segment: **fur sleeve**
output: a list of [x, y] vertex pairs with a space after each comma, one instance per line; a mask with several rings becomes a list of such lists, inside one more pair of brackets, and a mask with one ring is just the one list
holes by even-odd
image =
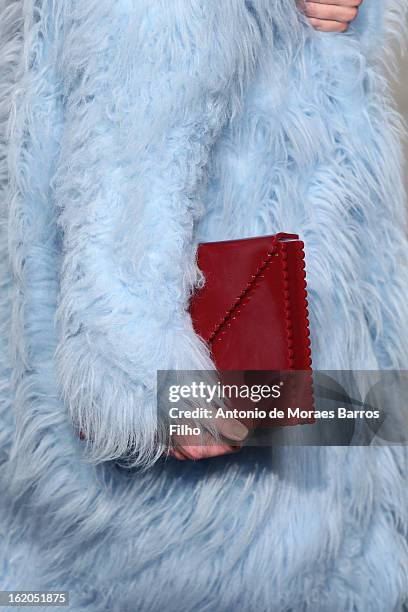
[[63, 238], [63, 256], [57, 317], [59, 341], [56, 353], [59, 386], [73, 419], [90, 441], [89, 456], [97, 462], [128, 456], [134, 464], [148, 466], [160, 456], [167, 441], [165, 429], [156, 413], [156, 371], [174, 369], [209, 369], [213, 366], [206, 347], [194, 332], [187, 310], [189, 296], [197, 277], [192, 227], [203, 211], [199, 192], [205, 184], [207, 163], [212, 145], [227, 120], [239, 107], [240, 94], [255, 63], [260, 37], [258, 25], [244, 2], [210, 0], [204, 3], [194, 0], [171, 3], [166, 0], [134, 2], [121, 12], [113, 2], [95, 0], [70, 7], [70, 28], [66, 29], [60, 66], [65, 98], [65, 124], [56, 176], [56, 201]]

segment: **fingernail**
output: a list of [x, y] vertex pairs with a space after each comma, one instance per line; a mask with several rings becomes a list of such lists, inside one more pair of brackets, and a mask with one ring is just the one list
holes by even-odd
[[218, 428], [221, 434], [225, 437], [232, 440], [240, 441], [244, 440], [247, 436], [249, 432], [246, 426], [241, 423], [238, 420], [225, 422], [220, 424]]

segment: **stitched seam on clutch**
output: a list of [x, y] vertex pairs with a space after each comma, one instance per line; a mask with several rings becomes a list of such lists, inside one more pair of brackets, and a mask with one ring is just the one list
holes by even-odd
[[252, 276], [246, 287], [242, 291], [236, 299], [232, 306], [227, 310], [222, 320], [217, 324], [209, 337], [208, 342], [209, 343], [213, 342], [216, 337], [231, 317], [237, 314], [237, 310], [242, 303], [244, 299], [249, 293], [262, 273], [269, 264], [277, 249], [275, 244], [259, 265], [256, 271]]

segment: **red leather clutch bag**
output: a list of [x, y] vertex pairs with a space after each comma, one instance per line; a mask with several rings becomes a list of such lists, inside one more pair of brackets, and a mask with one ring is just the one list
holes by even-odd
[[[305, 379], [303, 374], [311, 371], [311, 358], [303, 243], [296, 234], [280, 233], [276, 235], [226, 241], [201, 243], [198, 249], [198, 264], [205, 277], [205, 286], [195, 293], [190, 303], [190, 312], [195, 330], [209, 345], [214, 363], [221, 373], [230, 371], [256, 374], [249, 378], [253, 384], [265, 381], [261, 373], [273, 372], [287, 383], [287, 373], [301, 371], [301, 377], [289, 380], [289, 386], [294, 393], [284, 396], [284, 401], [297, 401], [300, 389], [302, 409], [310, 411], [313, 407], [311, 376]], [[300, 423], [314, 423], [314, 418], [286, 416], [282, 418], [275, 418], [269, 425], [294, 425]]]
[[[214, 363], [220, 371], [293, 371], [311, 372], [311, 361], [304, 253], [304, 244], [296, 234], [280, 233], [272, 236], [202, 243], [198, 246], [198, 265], [205, 277], [205, 285], [195, 293], [190, 304], [190, 312], [195, 330], [209, 345]], [[302, 407], [311, 409], [313, 404], [311, 391], [310, 376], [306, 390], [302, 391]], [[286, 418], [278, 424], [295, 424], [301, 422], [314, 422], [313, 418]]]

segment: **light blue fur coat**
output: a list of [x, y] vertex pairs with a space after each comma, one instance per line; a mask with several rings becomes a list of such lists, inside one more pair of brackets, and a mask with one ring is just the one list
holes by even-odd
[[[400, 121], [392, 105], [381, 65], [393, 63], [387, 47], [405, 17], [405, 0], [365, 0], [358, 19], [346, 35], [316, 33], [289, 0], [0, 0], [0, 589], [69, 589], [72, 610], [127, 612], [400, 612], [408, 595], [408, 484], [406, 447], [245, 449], [235, 456], [193, 463], [162, 457], [164, 435], [155, 418], [156, 369], [212, 367], [207, 349], [194, 333], [186, 307], [198, 275], [195, 258], [196, 241], [243, 237], [285, 231], [300, 233], [306, 245], [314, 367], [375, 369], [408, 368], [408, 260], [401, 175]], [[94, 441], [88, 445], [77, 438], [76, 426], [81, 426]], [[132, 449], [132, 470], [117, 463]]]

